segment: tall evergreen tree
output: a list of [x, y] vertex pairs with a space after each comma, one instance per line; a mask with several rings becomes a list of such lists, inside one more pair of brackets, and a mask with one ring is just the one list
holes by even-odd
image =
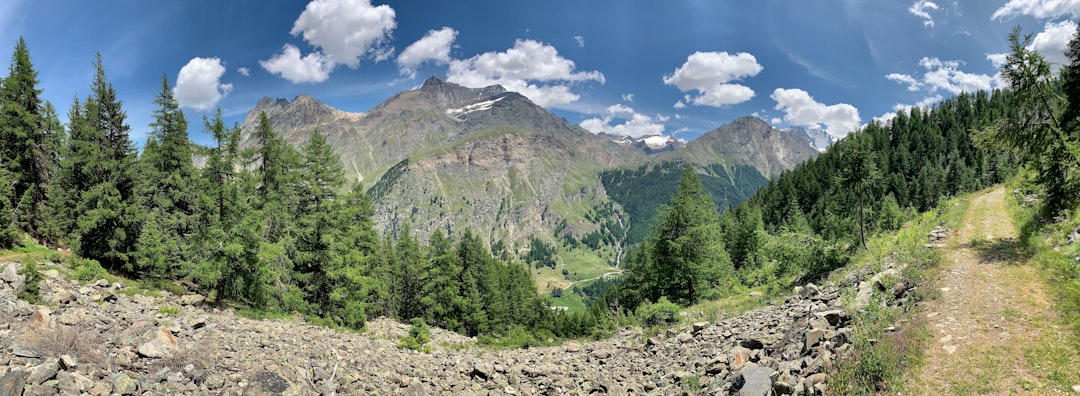
[[75, 161], [84, 162], [77, 174], [87, 178], [79, 183], [85, 185], [75, 206], [76, 224], [75, 235], [77, 251], [82, 256], [96, 259], [109, 268], [132, 271], [132, 256], [137, 235], [138, 220], [134, 194], [135, 151], [129, 136], [129, 127], [126, 123], [126, 115], [111, 83], [107, 81], [100, 53], [94, 64], [96, 71], [89, 96], [79, 120], [72, 120], [72, 124], [81, 130], [73, 131], [70, 144], [78, 146], [70, 155], [82, 157]]
[[723, 292], [733, 285], [733, 266], [730, 258], [724, 248], [718, 212], [712, 198], [704, 189], [695, 172], [688, 167], [682, 175], [677, 192], [672, 199], [672, 205], [663, 212], [651, 237], [649, 258], [654, 268], [651, 272], [657, 276], [658, 296], [667, 296], [670, 300], [683, 304], [694, 304], [704, 297]]
[[10, 221], [20, 230], [29, 233], [33, 238], [42, 239], [45, 225], [47, 191], [53, 168], [52, 155], [59, 148], [51, 146], [54, 140], [47, 134], [55, 131], [48, 128], [47, 121], [43, 113], [45, 109], [39, 97], [42, 91], [38, 87], [37, 73], [33, 67], [25, 40], [21, 36], [14, 49], [8, 75], [0, 86], [0, 157], [4, 160], [2, 165], [12, 176], [12, 191], [8, 203], [12, 208]]
[[135, 269], [143, 275], [155, 278], [180, 277], [178, 270], [191, 260], [188, 243], [189, 237], [194, 231], [194, 217], [197, 204], [195, 194], [193, 152], [188, 136], [186, 120], [166, 78], [162, 78], [162, 88], [154, 102], [160, 107], [154, 111], [153, 127], [138, 163], [139, 172], [138, 187], [139, 206], [144, 216], [136, 244]]
[[206, 211], [197, 240], [199, 258], [192, 274], [193, 279], [202, 286], [214, 292], [217, 305], [221, 305], [226, 299], [246, 301], [258, 307], [265, 307], [266, 299], [264, 289], [269, 277], [259, 258], [262, 224], [254, 215], [249, 187], [252, 182], [246, 173], [238, 170], [240, 164], [239, 127], [227, 128], [223, 123], [220, 108], [214, 118], [205, 120], [206, 128], [212, 135], [216, 146], [207, 151], [207, 164], [203, 169], [200, 187], [211, 197], [210, 210]]
[[260, 252], [261, 267], [269, 271], [273, 288], [269, 289], [272, 298], [282, 305], [288, 305], [285, 300], [294, 301], [300, 290], [296, 288], [297, 280], [291, 278], [296, 275], [294, 260], [297, 254], [296, 247], [297, 232], [295, 223], [298, 213], [299, 198], [298, 189], [300, 158], [295, 149], [283, 138], [273, 130], [265, 113], [260, 113], [260, 121], [254, 136], [258, 144], [255, 155], [258, 164], [255, 170], [257, 179], [259, 183], [255, 193], [255, 208], [262, 223], [262, 230]]

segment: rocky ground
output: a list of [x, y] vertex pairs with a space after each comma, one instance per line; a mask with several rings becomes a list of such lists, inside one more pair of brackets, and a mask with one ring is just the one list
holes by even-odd
[[[0, 263], [0, 395], [75, 394], [103, 395], [198, 394], [250, 394], [254, 395], [359, 394], [670, 394], [693, 393], [755, 395], [823, 393], [828, 383], [826, 368], [848, 349], [849, 315], [838, 305], [842, 285], [853, 288], [883, 287], [874, 274], [852, 275], [840, 285], [806, 286], [780, 304], [767, 306], [718, 323], [699, 322], [656, 334], [633, 328], [625, 329], [608, 340], [529, 349], [491, 350], [473, 346], [474, 340], [433, 328], [434, 351], [429, 354], [396, 348], [398, 337], [408, 333], [408, 326], [384, 319], [371, 321], [365, 334], [346, 333], [303, 323], [297, 319], [252, 320], [209, 306], [197, 295], [150, 297], [133, 293], [123, 284], [101, 280], [84, 284], [66, 278], [56, 270], [47, 270], [42, 286], [43, 305], [32, 305], [15, 297], [21, 285], [17, 263]], [[901, 281], [892, 292], [903, 296], [907, 289]]]

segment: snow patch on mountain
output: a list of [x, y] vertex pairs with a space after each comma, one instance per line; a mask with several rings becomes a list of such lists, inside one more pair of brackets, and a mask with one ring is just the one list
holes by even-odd
[[482, 111], [490, 110], [494, 104], [505, 98], [507, 96], [501, 96], [492, 100], [482, 101], [459, 108], [448, 109], [445, 111], [447, 115], [454, 117], [458, 117], [477, 112]]

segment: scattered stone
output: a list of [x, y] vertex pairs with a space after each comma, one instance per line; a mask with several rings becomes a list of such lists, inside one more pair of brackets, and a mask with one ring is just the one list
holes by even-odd
[[957, 348], [956, 346], [950, 345], [946, 345], [941, 348], [946, 352], [946, 353], [951, 355], [952, 354], [956, 352]]
[[773, 391], [772, 373], [772, 369], [765, 367], [751, 367], [740, 372], [739, 376], [734, 383], [739, 385], [738, 396], [767, 396]]
[[204, 296], [196, 294], [187, 294], [179, 297], [179, 302], [181, 305], [185, 305], [189, 306], [198, 305], [202, 304], [205, 300]]
[[138, 391], [139, 385], [137, 381], [124, 372], [120, 372], [111, 376], [112, 393], [122, 395], [133, 395]]
[[65, 354], [66, 355], [61, 355], [58, 359], [59, 366], [64, 370], [71, 370], [77, 367], [77, 363], [76, 359], [69, 355]]
[[34, 348], [26, 345], [19, 344], [15, 344], [12, 348], [12, 353], [14, 356], [28, 358], [37, 358], [41, 357], [41, 353]]
[[289, 382], [276, 373], [264, 370], [258, 372], [251, 378], [250, 382], [258, 385], [259, 388], [264, 391], [276, 394], [283, 392], [289, 388]]
[[746, 339], [739, 342], [740, 346], [751, 350], [764, 349], [764, 343], [760, 340], [751, 338], [752, 339]]
[[138, 354], [144, 357], [155, 358], [161, 358], [171, 356], [179, 350], [178, 342], [169, 329], [162, 327], [155, 333], [154, 338], [138, 346]]
[[30, 324], [30, 327], [36, 329], [43, 329], [48, 328], [52, 326], [52, 321], [50, 315], [52, 311], [46, 308], [40, 308], [33, 312]]
[[48, 270], [42, 272], [42, 273], [46, 278], [51, 279], [55, 279], [59, 277], [60, 276], [59, 271], [58, 271], [54, 269], [50, 269]]
[[696, 322], [692, 324], [692, 332], [696, 334], [699, 333], [710, 326], [708, 322]]
[[56, 360], [52, 359], [30, 369], [30, 373], [25, 380], [28, 385], [39, 385], [54, 378], [57, 374], [59, 370], [59, 365]]
[[21, 267], [21, 264], [17, 262], [8, 262], [4, 264], [4, 270], [0, 274], [0, 280], [2, 280], [12, 287], [17, 293], [22, 291], [25, 285], [25, 277], [18, 273]]
[[749, 297], [762, 297], [763, 295], [763, 293], [759, 291], [753, 291], [748, 294]]
[[1079, 394], [1080, 394], [1080, 384], [1076, 384], [1078, 385], [1074, 385], [1071, 387], [1073, 392]]
[[0, 395], [16, 395], [14, 396], [22, 395], [25, 387], [26, 378], [29, 372], [21, 369], [15, 369], [0, 377]]

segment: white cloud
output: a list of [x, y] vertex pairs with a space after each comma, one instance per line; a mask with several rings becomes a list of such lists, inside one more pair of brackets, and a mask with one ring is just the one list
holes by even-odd
[[918, 0], [909, 7], [908, 11], [912, 14], [923, 19], [924, 27], [934, 27], [934, 22], [928, 10], [938, 10], [938, 5], [935, 3], [928, 0]]
[[245, 77], [249, 77], [250, 75], [250, 69], [246, 67], [241, 67], [237, 69], [237, 72]]
[[436, 64], [447, 64], [451, 61], [450, 50], [458, 34], [456, 30], [449, 27], [444, 27], [439, 30], [430, 30], [420, 39], [404, 49], [396, 60], [400, 73], [414, 79], [418, 67], [425, 62], [430, 61]]
[[719, 107], [741, 103], [750, 100], [754, 95], [754, 91], [748, 87], [730, 82], [753, 76], [761, 72], [763, 68], [752, 54], [741, 52], [734, 55], [723, 52], [696, 52], [689, 56], [684, 64], [676, 69], [672, 75], [666, 75], [662, 78], [665, 84], [675, 86], [683, 92], [695, 90], [699, 92], [698, 96], [686, 99], [689, 104]]
[[782, 119], [778, 117], [774, 117], [770, 119], [770, 123], [774, 125], [774, 126], [779, 125], [782, 121]]
[[670, 116], [667, 116], [663, 114], [658, 114], [657, 113], [656, 118], [659, 122], [666, 122], [670, 120]]
[[1016, 16], [1027, 15], [1040, 19], [1047, 18], [1051, 18], [1068, 15], [1074, 18], [1080, 17], [1080, 0], [1011, 0], [995, 11], [991, 16], [991, 20], [1005, 20]]
[[174, 90], [174, 94], [179, 104], [183, 107], [201, 111], [213, 108], [219, 101], [230, 93], [232, 89], [232, 84], [223, 84], [220, 80], [226, 71], [226, 69], [219, 58], [207, 58], [195, 57], [180, 69]]
[[896, 117], [898, 112], [907, 112], [916, 107], [923, 109], [927, 109], [943, 99], [943, 95], [937, 94], [938, 95], [927, 96], [914, 105], [902, 104], [898, 103], [893, 106], [893, 111], [885, 113], [881, 116], [875, 117], [873, 119], [884, 124], [889, 122]]
[[626, 102], [633, 102], [634, 100], [634, 94], [632, 93], [622, 94], [622, 100]]
[[908, 85], [908, 91], [924, 91], [931, 94], [942, 90], [957, 94], [964, 92], [975, 92], [979, 90], [990, 90], [994, 85], [994, 78], [990, 75], [969, 73], [960, 70], [961, 62], [957, 61], [943, 61], [937, 58], [925, 57], [920, 60], [919, 64], [925, 71], [920, 80], [908, 74], [892, 73], [885, 77], [890, 80]]
[[335, 67], [334, 63], [320, 52], [313, 52], [301, 58], [299, 49], [293, 45], [287, 44], [283, 46], [283, 52], [272, 57], [268, 60], [259, 60], [260, 65], [271, 74], [277, 74], [293, 83], [317, 83], [325, 81], [329, 78], [329, 74]]
[[678, 100], [673, 106], [674, 109], [683, 109], [687, 107], [685, 103], [681, 100]]
[[[653, 118], [636, 112], [632, 108], [619, 104], [607, 107], [606, 115], [602, 117], [586, 119], [578, 125], [594, 133], [605, 133], [613, 135], [637, 138], [644, 136], [662, 135], [665, 127], [662, 123], [654, 122]], [[614, 121], [624, 121], [614, 125]]]
[[314, 46], [320, 48], [322, 53], [335, 64], [343, 64], [351, 68], [357, 68], [361, 57], [368, 57], [378, 61], [388, 59], [393, 52], [393, 47], [389, 46], [392, 31], [396, 28], [395, 12], [389, 5], [372, 6], [369, 0], [312, 0], [295, 22], [290, 34], [295, 35], [302, 35], [305, 41]]
[[1007, 59], [1008, 54], [1004, 53], [991, 53], [986, 55], [986, 59], [990, 61], [995, 68], [999, 68], [1003, 66]]
[[781, 110], [785, 113], [784, 120], [793, 125], [822, 128], [831, 135], [838, 137], [842, 137], [859, 128], [860, 122], [858, 111], [854, 106], [844, 103], [829, 105], [822, 104], [813, 99], [806, 91], [799, 89], [788, 89], [778, 88], [772, 93], [771, 98], [778, 103], [774, 109]]
[[1077, 30], [1077, 23], [1071, 20], [1065, 20], [1058, 22], [1047, 22], [1044, 27], [1044, 31], [1037, 34], [1032, 41], [1028, 48], [1042, 54], [1046, 60], [1052, 63], [1054, 71], [1069, 62], [1068, 59], [1064, 53], [1068, 47], [1068, 43], [1073, 37]]
[[888, 79], [900, 83], [909, 85], [908, 90], [911, 91], [918, 91], [920, 87], [920, 83], [913, 77], [909, 75], [902, 74], [896, 73], [892, 73], [885, 76]]
[[581, 47], [585, 47], [585, 40], [583, 36], [579, 35], [573, 37], [577, 42], [580, 48]]
[[544, 107], [561, 105], [577, 101], [581, 96], [570, 91], [570, 84], [592, 81], [604, 84], [605, 78], [600, 71], [575, 71], [575, 63], [561, 56], [554, 47], [532, 40], [515, 40], [514, 46], [503, 52], [486, 52], [465, 60], [451, 60], [447, 75], [447, 81], [471, 87], [481, 87], [498, 84], [509, 90], [521, 93], [537, 104]]
[[297, 19], [290, 33], [295, 36], [301, 35], [305, 41], [318, 49], [301, 57], [300, 49], [290, 44], [284, 44], [282, 53], [273, 56], [267, 60], [260, 60], [260, 65], [270, 73], [277, 74], [294, 83], [314, 83], [326, 81], [336, 65], [344, 65], [356, 69], [361, 59], [366, 58], [379, 62], [390, 58], [395, 50], [389, 44], [392, 32], [396, 25], [394, 10], [387, 5], [372, 6], [369, 0], [312, 0]]

